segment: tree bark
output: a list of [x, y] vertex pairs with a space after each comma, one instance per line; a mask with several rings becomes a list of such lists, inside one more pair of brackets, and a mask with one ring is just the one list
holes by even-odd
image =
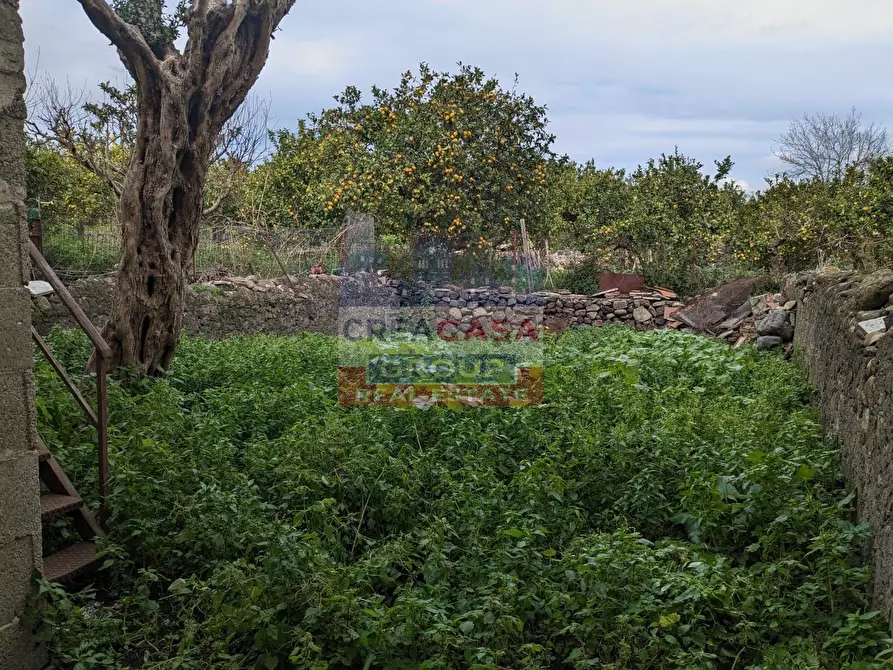
[[176, 349], [185, 306], [188, 272], [197, 248], [207, 166], [224, 123], [236, 112], [255, 82], [267, 58], [271, 35], [296, 0], [272, 0], [194, 1], [187, 26], [189, 37], [182, 56], [171, 43], [158, 58], [137, 29], [123, 22], [104, 0], [78, 0], [95, 26], [114, 43], [137, 85], [139, 114], [136, 144], [122, 189], [118, 211], [122, 240], [115, 306], [104, 335], [112, 351], [111, 369], [124, 365], [155, 376], [168, 369]]
[[199, 138], [189, 141], [192, 134], [186, 102], [182, 93], [164, 91], [143, 101], [147, 114], [141, 114], [137, 148], [124, 183], [119, 212], [123, 244], [117, 280], [117, 298], [113, 313], [104, 335], [113, 351], [112, 367], [129, 365], [149, 374], [158, 374], [169, 367], [177, 344], [185, 305], [188, 271], [197, 247], [209, 142]]

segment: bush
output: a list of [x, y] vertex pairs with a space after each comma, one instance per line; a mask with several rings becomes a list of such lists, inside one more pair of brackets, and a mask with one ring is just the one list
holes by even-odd
[[[547, 341], [546, 406], [538, 408], [405, 411], [380, 408], [346, 409], [336, 405], [337, 341], [316, 335], [184, 341], [168, 378], [111, 384], [112, 528], [100, 590], [76, 594], [46, 583], [39, 628], [58, 666], [90, 668], [166, 667], [186, 669], [287, 668], [803, 668], [886, 667], [886, 624], [868, 609], [869, 572], [856, 561], [868, 531], [847, 521], [854, 505], [842, 485], [837, 449], [826, 442], [804, 376], [781, 358], [674, 332], [638, 333], [620, 327], [571, 331]], [[40, 431], [84, 494], [96, 489], [91, 431], [48, 368], [38, 365]], [[59, 333], [52, 340], [70, 369], [79, 369], [89, 352], [82, 339]]]
[[565, 271], [552, 272], [556, 288], [570, 290], [573, 294], [590, 295], [597, 293], [601, 290], [599, 284], [598, 275], [605, 271], [599, 260], [591, 255], [581, 262], [574, 265]]

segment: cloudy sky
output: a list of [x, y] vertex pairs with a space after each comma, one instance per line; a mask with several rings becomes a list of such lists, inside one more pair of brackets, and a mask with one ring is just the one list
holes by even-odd
[[[732, 177], [753, 189], [778, 167], [771, 155], [773, 141], [803, 112], [845, 113], [855, 106], [867, 121], [879, 121], [893, 128], [893, 4], [888, 0], [350, 0], [299, 0], [274, 40], [270, 59], [255, 91], [271, 99], [275, 125], [294, 127], [298, 118], [329, 105], [332, 97], [350, 83], [362, 88], [395, 86], [400, 73], [424, 61], [439, 69], [453, 69], [458, 62], [479, 66], [508, 85], [518, 72], [521, 89], [548, 106], [557, 150], [581, 161], [593, 158], [599, 166], [633, 167], [677, 146], [711, 167], [713, 160], [731, 154], [736, 164]], [[89, 24], [76, 0], [21, 0], [29, 70], [89, 88], [103, 80], [125, 81], [113, 47]]]

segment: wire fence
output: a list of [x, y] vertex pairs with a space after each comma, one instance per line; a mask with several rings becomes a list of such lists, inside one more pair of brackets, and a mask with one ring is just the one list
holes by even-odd
[[[271, 277], [287, 273], [296, 275], [305, 274], [318, 265], [329, 271], [340, 264], [342, 252], [341, 228], [300, 229], [260, 229], [248, 226], [227, 226], [203, 229], [196, 252], [192, 273], [196, 277], [231, 275]], [[77, 229], [72, 226], [43, 225], [43, 246], [45, 257], [56, 272], [70, 278], [100, 275], [113, 271], [119, 259], [121, 247], [120, 231], [114, 226], [100, 226]]]

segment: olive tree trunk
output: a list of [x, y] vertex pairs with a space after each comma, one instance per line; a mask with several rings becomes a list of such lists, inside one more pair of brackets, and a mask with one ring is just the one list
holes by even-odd
[[118, 270], [116, 302], [104, 335], [113, 352], [109, 367], [130, 366], [150, 375], [166, 371], [176, 350], [185, 304], [188, 272], [197, 247], [207, 166], [224, 123], [234, 114], [259, 76], [267, 57], [272, 34], [296, 0], [194, 0], [187, 19], [188, 41], [181, 54], [172, 43], [151, 49], [137, 28], [122, 21], [105, 0], [78, 0], [93, 24], [117, 47], [120, 57], [137, 84], [139, 118], [136, 144], [122, 189], [118, 212], [122, 236], [122, 251]]

